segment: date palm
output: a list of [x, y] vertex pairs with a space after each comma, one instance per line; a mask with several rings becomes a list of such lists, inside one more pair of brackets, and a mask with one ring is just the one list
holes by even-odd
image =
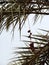
[[8, 30], [11, 25], [13, 25], [13, 30], [17, 24], [18, 22], [19, 24], [19, 28], [21, 32], [21, 29], [25, 23], [25, 21], [29, 14], [35, 14], [35, 22], [38, 17], [39, 16], [43, 14], [44, 15], [49, 15], [49, 0], [48, 2], [45, 0], [2, 0], [4, 1], [0, 1], [0, 31], [1, 33], [3, 29], [6, 28]]
[[[0, 32], [2, 32], [5, 27], [7, 29], [7, 31], [12, 24], [13, 26], [13, 31], [18, 22], [20, 31], [21, 31], [21, 29], [25, 23], [25, 21], [27, 18], [29, 14], [35, 14], [35, 22], [36, 20], [38, 17], [38, 16], [43, 15], [49, 15], [49, 1], [47, 0], [16, 0], [18, 1], [14, 0], [5, 0], [7, 1], [3, 0], [5, 1], [0, 1]], [[30, 43], [31, 42], [34, 44], [35, 43], [40, 44], [40, 48], [39, 46], [35, 47], [31, 48], [33, 47], [29, 47], [33, 45], [31, 45], [27, 47], [21, 47], [18, 49], [23, 49], [24, 50], [25, 48], [25, 51], [15, 51], [15, 54], [18, 53], [20, 54], [20, 58], [19, 56], [18, 59], [13, 58], [15, 59], [11, 62], [9, 63], [16, 65], [17, 65], [18, 62], [19, 64], [20, 65], [20, 64], [25, 65], [44, 65], [46, 63], [48, 65], [49, 65], [49, 36], [41, 35], [35, 35], [31, 37], [29, 36], [25, 36], [32, 39], [36, 39], [37, 41], [34, 42], [34, 41], [25, 41]], [[45, 46], [41, 47], [42, 43], [44, 45]]]
[[[49, 35], [32, 35], [31, 37], [27, 36], [24, 36], [35, 40], [36, 41], [30, 41], [24, 40], [22, 41], [28, 43], [28, 46], [23, 47], [19, 47], [15, 48], [18, 49], [13, 52], [17, 55], [18, 54], [21, 54], [19, 55], [18, 56], [13, 58], [11, 62], [8, 64], [10, 65], [14, 64], [12, 65], [19, 65], [17, 64], [22, 65], [46, 65], [44, 64], [49, 65]], [[33, 44], [37, 44], [36, 48], [35, 46], [32, 46]], [[20, 48], [22, 51], [19, 51]], [[30, 46], [31, 43], [32, 45]], [[47, 32], [47, 31], [46, 30], [46, 32]], [[40, 44], [40, 45], [39, 46], [39, 44]], [[18, 50], [18, 51], [17, 52], [17, 50]]]
[[[19, 22], [19, 29], [21, 29], [21, 23], [23, 25], [24, 24], [26, 19], [28, 15], [29, 14], [25, 14], [25, 7], [29, 5], [30, 4], [26, 4], [25, 6], [26, 1], [27, 2], [30, 2], [32, 0], [22, 0], [24, 1], [20, 0], [16, 0], [18, 1], [12, 0], [7, 0], [9, 1], [5, 0], [6, 1], [0, 1], [0, 31], [1, 31], [5, 28], [8, 30], [11, 24], [15, 25], [13, 26], [13, 30], [18, 22]], [[25, 2], [25, 3], [21, 3], [21, 1], [24, 2]], [[22, 18], [22, 22], [21, 20]], [[21, 12], [22, 12], [22, 13], [21, 14]]]

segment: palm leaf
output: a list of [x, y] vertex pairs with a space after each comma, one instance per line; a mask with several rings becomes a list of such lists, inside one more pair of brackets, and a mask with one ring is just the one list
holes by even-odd
[[36, 42], [31, 41], [21, 40], [24, 42], [29, 42], [30, 43], [31, 42], [35, 44], [36, 43], [37, 44], [41, 44], [45, 45], [47, 43], [42, 42], [38, 42], [34, 41]]
[[[31, 49], [29, 49], [29, 46], [28, 47], [18, 47], [14, 49], [18, 49], [18, 50], [20, 49], [21, 50], [22, 49], [23, 51], [16, 51], [16, 53], [15, 54], [17, 53], [20, 54], [21, 56], [18, 56], [19, 57], [13, 58], [16, 59], [17, 58], [19, 62], [19, 59], [22, 59], [22, 60], [20, 60], [20, 61], [22, 61], [22, 65], [27, 65], [28, 64], [29, 65], [30, 64], [31, 65], [31, 64], [34, 64], [34, 65], [39, 64], [39, 65], [42, 64], [42, 59], [44, 63], [46, 63], [45, 57], [46, 59], [49, 59], [48, 57], [49, 57], [49, 51], [48, 50], [49, 50], [49, 41], [47, 41], [45, 42], [45, 38], [47, 40], [48, 34], [46, 38], [46, 35], [43, 35], [41, 34], [41, 35], [33, 35], [32, 38], [35, 39], [35, 41], [26, 41], [26, 40], [22, 40], [23, 42], [28, 42], [29, 43], [28, 45], [32, 42], [34, 43], [37, 43], [37, 45], [38, 45], [38, 42], [40, 45], [41, 43], [44, 44], [44, 46], [41, 46], [39, 47], [38, 46], [36, 47], [34, 46], [34, 51], [31, 51]], [[48, 60], [47, 60], [47, 63], [49, 63]], [[36, 39], [40, 41], [36, 41]], [[28, 36], [25, 36], [25, 37], [28, 37]], [[41, 42], [41, 40], [43, 41]], [[30, 56], [29, 54], [31, 54]], [[40, 37], [38, 38], [38, 37]], [[30, 52], [32, 52], [30, 53]], [[22, 54], [24, 54], [22, 55]], [[44, 41], [43, 40], [44, 40]], [[28, 53], [29, 52], [29, 53]], [[44, 58], [44, 59], [43, 59]], [[20, 63], [21, 63], [21, 62]]]
[[[0, 1], [0, 5], [1, 5], [0, 9], [2, 9], [0, 12], [1, 15], [3, 16], [1, 18], [0, 21], [1, 21], [1, 25], [0, 28], [2, 30], [2, 27], [4, 27], [3, 23], [4, 23], [4, 19], [6, 19], [7, 18], [6, 23], [5, 23], [6, 25], [5, 26], [7, 30], [10, 27], [11, 24], [9, 24], [14, 18], [11, 17], [12, 16], [12, 12], [13, 12], [13, 17], [17, 15], [20, 16], [20, 18], [19, 19], [23, 20], [21, 21], [21, 25], [19, 24], [19, 26], [20, 26], [19, 29], [21, 29], [24, 25], [27, 18], [27, 17], [29, 14], [32, 14], [32, 13], [35, 14], [35, 18], [34, 19], [35, 19], [34, 24], [38, 18], [38, 17], [41, 17], [39, 16], [40, 14], [49, 14], [49, 13], [47, 13], [47, 11], [46, 12], [44, 12], [44, 9], [48, 10], [49, 6], [48, 1], [46, 6], [46, 2], [45, 1], [44, 2], [43, 1], [41, 2], [41, 1], [37, 1], [37, 0], [33, 1], [32, 0], [25, 0], [20, 2], [20, 0], [19, 1], [17, 0], [17, 1], [13, 0], [12, 1], [8, 0], [8, 1], [5, 0], [5, 1], [2, 2], [2, 1]], [[21, 19], [21, 16], [24, 16], [23, 19]], [[17, 24], [14, 26], [14, 29]], [[26, 2], [24, 3], [24, 1]], [[13, 10], [11, 11], [11, 9]], [[19, 13], [21, 14], [19, 15]], [[20, 7], [19, 7], [20, 4]], [[35, 4], [37, 4], [35, 5]], [[36, 5], [38, 5], [36, 6]], [[41, 12], [41, 11], [43, 11]], [[8, 20], [8, 19], [10, 19]], [[20, 30], [20, 31], [22, 31]], [[1, 13], [2, 13], [2, 14]], [[14, 22], [14, 21], [13, 22]], [[21, 26], [22, 26], [22, 27]], [[21, 27], [21, 28], [20, 27]], [[4, 29], [4, 28], [3, 28]]]
[[36, 37], [47, 38], [48, 40], [49, 36], [45, 35], [32, 35]]
[[39, 30], [47, 32], [49, 32], [48, 30], [40, 29]]
[[38, 40], [48, 42], [49, 40], [44, 38], [45, 39], [42, 38], [34, 37], [24, 36], [26, 37]]
[[27, 54], [31, 54], [31, 51], [16, 51], [13, 53], [17, 53], [22, 54], [20, 53]]

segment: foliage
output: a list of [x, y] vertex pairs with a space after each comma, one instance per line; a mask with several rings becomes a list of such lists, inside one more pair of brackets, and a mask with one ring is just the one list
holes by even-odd
[[[17, 1], [13, 0], [3, 0], [5, 1], [0, 1], [0, 34], [4, 29], [5, 27], [7, 31], [11, 25], [13, 25], [13, 29], [11, 30], [14, 30], [16, 25], [17, 25], [18, 22], [19, 25], [19, 29], [21, 33], [21, 29], [25, 23], [27, 18], [30, 14], [35, 14], [34, 22], [35, 24], [39, 16], [40, 18], [40, 15], [49, 15], [49, 1], [47, 0], [15, 0]], [[31, 41], [25, 41], [26, 43], [29, 42], [28, 46], [26, 47], [18, 47], [18, 49], [22, 49], [22, 51], [16, 51], [13, 53], [18, 54], [16, 53], [20, 54], [20, 56], [13, 58], [15, 59], [11, 61], [13, 62], [8, 63], [12, 65], [18, 65], [16, 64], [23, 65], [44, 65], [46, 63], [48, 65], [49, 65], [49, 35], [33, 35], [31, 36], [25, 36], [31, 39], [32, 39], [36, 40], [34, 41], [29, 40]], [[37, 44], [37, 47], [34, 46], [34, 44]]]
[[[44, 64], [49, 65], [49, 35], [47, 34], [45, 35], [32, 35], [31, 37], [29, 36], [24, 36], [30, 39], [31, 38], [33, 40], [27, 41], [28, 40], [23, 40], [23, 42], [27, 42], [25, 43], [29, 45], [28, 46], [22, 47], [17, 47], [15, 52], [13, 53], [17, 55], [18, 53], [19, 55], [18, 56], [13, 58], [11, 62], [8, 64], [13, 65], [11, 64], [15, 65], [19, 65], [17, 64], [22, 65], [46, 65]], [[46, 30], [43, 31], [48, 32]], [[36, 43], [37, 45], [38, 46], [35, 45]], [[35, 40], [35, 41], [34, 42], [34, 40]], [[17, 52], [17, 50], [18, 50], [18, 51]], [[20, 50], [21, 50], [21, 51], [20, 52]]]
[[[49, 12], [49, 0], [48, 2], [45, 0], [21, 0], [23, 1], [19, 0], [14, 1], [16, 0], [3, 0], [5, 1], [0, 1], [0, 31], [1, 33], [4, 29], [5, 28], [8, 30], [11, 25], [13, 26], [13, 30], [14, 30], [16, 25], [17, 25], [18, 22], [19, 26], [19, 30], [21, 31], [21, 29], [25, 23], [26, 20], [29, 14], [35, 14], [35, 16], [34, 20], [36, 21], [36, 18], [37, 20], [40, 16], [41, 15], [48, 15], [49, 14], [48, 10]], [[34, 21], [34, 23], [35, 23], [35, 22]]]

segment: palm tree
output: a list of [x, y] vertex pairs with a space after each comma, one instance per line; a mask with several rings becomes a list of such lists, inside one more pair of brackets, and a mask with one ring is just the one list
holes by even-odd
[[[4, 1], [0, 1], [0, 31], [1, 33], [4, 29], [5, 27], [7, 31], [11, 25], [13, 25], [13, 29], [14, 31], [16, 24], [17, 26], [17, 22], [19, 25], [19, 29], [21, 33], [21, 29], [25, 23], [26, 18], [27, 20], [28, 15], [33, 14], [35, 14], [35, 16], [34, 20], [37, 21], [35, 20], [39, 17], [37, 16], [44, 15], [49, 15], [49, 1], [47, 0], [15, 0], [17, 1], [13, 0], [2, 0]], [[35, 35], [31, 36], [25, 36], [31, 39], [34, 39], [36, 41], [25, 41], [26, 43], [29, 42], [30, 44], [29, 43], [27, 47], [18, 47], [18, 49], [22, 49], [24, 51], [15, 51], [15, 55], [16, 53], [20, 54], [20, 58], [19, 55], [17, 60], [16, 58], [18, 57], [14, 58], [15, 59], [11, 62], [10, 63], [10, 64], [15, 65], [17, 65], [19, 62], [19, 65], [22, 65], [20, 64], [25, 65], [44, 65], [46, 63], [48, 65], [49, 65], [49, 36], [47, 35]], [[35, 42], [38, 46], [36, 47], [34, 46]], [[39, 45], [40, 43], [40, 47]], [[43, 48], [42, 46], [43, 44]], [[25, 48], [25, 52], [24, 50]]]
[[[9, 65], [12, 65], [13, 64], [13, 65], [18, 65], [19, 64], [19, 65], [45, 65], [46, 64], [46, 65], [49, 65], [49, 35], [33, 35], [30, 37], [29, 36], [24, 36], [35, 40], [35, 41], [32, 41], [30, 40], [30, 41], [23, 40], [23, 42], [25, 42], [28, 43], [28, 46], [25, 46], [25, 47], [17, 47], [17, 50], [14, 52], [17, 55], [17, 54], [20, 54], [20, 55], [18, 55], [17, 57], [14, 57], [11, 62], [9, 63]], [[32, 45], [37, 44], [36, 48], [35, 46]], [[20, 48], [22, 51], [19, 51]], [[47, 32], [47, 31], [46, 31]], [[18, 51], [17, 51], [18, 50]]]
[[[5, 1], [0, 1], [0, 31], [2, 31], [5, 27], [8, 30], [11, 24], [13, 25], [13, 29], [15, 28], [16, 25], [19, 22], [19, 28], [21, 30], [21, 23], [23, 25], [25, 23], [26, 18], [27, 18], [28, 14], [25, 14], [25, 7], [28, 6], [29, 4], [26, 4], [26, 5], [24, 3], [21, 3], [19, 0], [18, 1], [15, 1], [13, 0], [11, 1], [11, 0], [8, 0], [9, 1], [5, 0]], [[26, 0], [28, 2], [29, 0]], [[23, 20], [21, 21], [21, 19]], [[31, 1], [31, 0], [30, 0]], [[22, 19], [23, 18], [23, 19]]]
[[35, 14], [35, 22], [36, 20], [38, 17], [38, 16], [43, 15], [49, 15], [49, 11], [48, 13], [49, 9], [49, 1], [45, 0], [4, 0], [0, 1], [0, 31], [1, 33], [4, 29], [5, 27], [7, 31], [12, 24], [13, 26], [13, 31], [14, 29], [17, 24], [18, 22], [19, 24], [19, 28], [21, 32], [21, 29], [25, 23], [25, 21], [29, 14]]

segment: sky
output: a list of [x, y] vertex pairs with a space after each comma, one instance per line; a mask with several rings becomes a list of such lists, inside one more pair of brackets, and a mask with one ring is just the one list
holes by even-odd
[[[12, 27], [10, 28], [8, 32], [5, 30], [4, 30], [0, 36], [0, 65], [7, 65], [10, 60], [10, 58], [14, 57], [14, 48], [20, 46], [18, 47], [26, 45], [24, 43], [20, 41], [19, 31], [17, 27], [19, 25], [17, 25], [15, 29], [14, 36], [15, 37], [12, 37], [12, 33], [11, 32]], [[41, 21], [40, 23], [40, 18], [34, 26], [33, 23], [33, 16], [31, 14], [26, 21], [26, 22], [23, 28], [22, 29], [22, 38], [23, 40], [27, 38], [23, 37], [23, 35], [27, 35], [28, 33], [27, 32], [29, 29], [30, 28], [32, 30], [30, 31], [34, 34], [36, 33], [40, 34], [38, 32], [45, 34], [44, 32], [39, 30], [39, 28], [47, 30], [49, 30], [49, 16], [47, 15], [48, 16], [43, 16], [42, 20]], [[28, 20], [29, 22], [29, 25], [28, 24]], [[30, 27], [28, 26], [31, 25], [30, 26]]]

